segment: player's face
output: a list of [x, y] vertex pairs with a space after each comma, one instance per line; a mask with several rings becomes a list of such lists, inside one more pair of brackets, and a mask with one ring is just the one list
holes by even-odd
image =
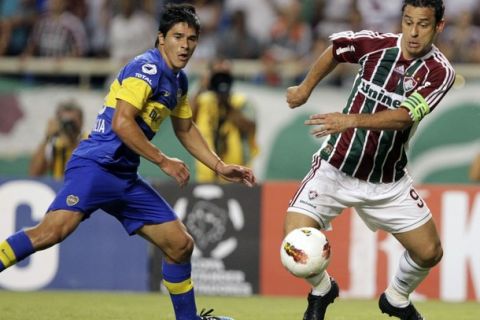
[[437, 34], [443, 30], [444, 24], [443, 20], [436, 24], [435, 23], [435, 9], [428, 7], [415, 7], [408, 4], [405, 8], [402, 19], [402, 41], [401, 45], [403, 54], [406, 59], [412, 59], [420, 57], [429, 52]]
[[185, 67], [192, 55], [198, 43], [198, 36], [194, 28], [189, 27], [187, 23], [177, 23], [168, 31], [166, 35], [159, 34], [159, 49], [168, 66], [175, 71], [177, 71]]

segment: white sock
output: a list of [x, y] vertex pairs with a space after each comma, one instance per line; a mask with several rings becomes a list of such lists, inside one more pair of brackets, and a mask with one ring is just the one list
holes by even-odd
[[393, 306], [401, 308], [408, 306], [410, 302], [409, 300], [409, 296], [425, 278], [428, 275], [430, 268], [425, 268], [421, 267], [413, 261], [406, 250], [399, 260], [399, 266], [396, 273], [385, 292], [387, 299]]
[[306, 277], [306, 281], [310, 283], [312, 285], [312, 289], [311, 293], [312, 295], [323, 296], [329, 292], [331, 288], [331, 283], [329, 274], [325, 271], [323, 271], [323, 272], [317, 275], [307, 278]]

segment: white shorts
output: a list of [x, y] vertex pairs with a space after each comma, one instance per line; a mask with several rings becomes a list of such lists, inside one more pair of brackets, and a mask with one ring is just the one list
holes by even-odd
[[374, 231], [380, 229], [390, 233], [398, 233], [412, 230], [426, 223], [431, 217], [431, 213], [427, 205], [414, 189], [411, 178], [408, 173], [397, 182], [387, 183], [372, 183], [352, 177], [342, 172], [324, 160], [317, 159], [311, 170], [304, 179], [297, 192], [291, 200], [287, 211], [304, 214], [316, 220], [322, 229], [331, 229], [330, 222], [346, 208], [354, 207], [358, 214], [370, 229]]

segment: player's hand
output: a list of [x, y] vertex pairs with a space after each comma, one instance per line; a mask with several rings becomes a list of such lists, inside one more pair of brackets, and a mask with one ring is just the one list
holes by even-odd
[[293, 109], [298, 107], [304, 104], [308, 99], [310, 94], [302, 87], [300, 86], [293, 86], [288, 88], [287, 89], [286, 98], [289, 108]]
[[335, 112], [337, 113], [320, 114], [316, 114], [312, 115], [309, 119], [304, 122], [306, 125], [317, 126], [311, 130], [312, 135], [318, 138], [337, 133], [341, 133], [348, 129], [348, 128], [352, 127], [351, 117], [346, 114]]
[[159, 167], [168, 175], [175, 179], [177, 183], [178, 183], [180, 187], [184, 187], [188, 183], [190, 176], [190, 172], [188, 167], [182, 160], [175, 158], [171, 158], [167, 156], [164, 156], [164, 159], [159, 163]]
[[243, 183], [249, 187], [253, 187], [256, 183], [256, 179], [254, 175], [252, 169], [238, 165], [225, 164], [223, 163], [216, 168], [217, 175], [218, 174], [223, 178], [228, 181], [232, 182]]

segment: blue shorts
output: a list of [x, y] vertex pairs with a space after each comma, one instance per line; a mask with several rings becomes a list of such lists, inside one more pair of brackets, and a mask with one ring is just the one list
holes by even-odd
[[85, 215], [86, 220], [96, 209], [101, 209], [118, 219], [122, 224], [127, 232], [131, 235], [144, 225], [155, 224], [176, 220], [177, 217], [170, 205], [143, 179], [136, 173], [130, 173], [118, 172], [106, 169], [94, 161], [74, 156], [69, 162], [65, 171], [64, 184], [57, 194], [47, 211], [62, 210], [76, 211]]

